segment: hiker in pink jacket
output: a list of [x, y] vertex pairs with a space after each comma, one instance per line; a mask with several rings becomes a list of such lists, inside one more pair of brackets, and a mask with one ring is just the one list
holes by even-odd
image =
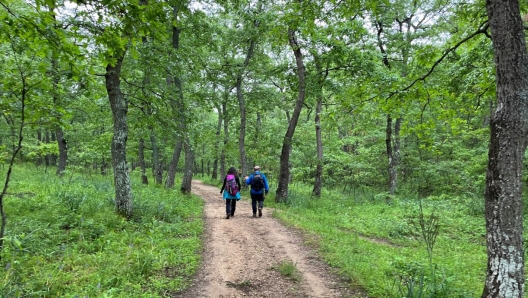
[[228, 171], [226, 176], [224, 179], [222, 187], [219, 193], [223, 193], [223, 198], [226, 203], [226, 219], [233, 217], [235, 212], [236, 206], [236, 202], [241, 199], [240, 191], [241, 187], [240, 180], [238, 176], [237, 171], [234, 167], [230, 167]]

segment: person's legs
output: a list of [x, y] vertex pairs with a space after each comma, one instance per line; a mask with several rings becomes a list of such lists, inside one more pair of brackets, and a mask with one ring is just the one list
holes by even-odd
[[258, 216], [260, 217], [262, 216], [262, 212], [264, 199], [264, 194], [260, 194], [259, 196], [258, 194]]
[[232, 199], [231, 202], [231, 208], [230, 215], [233, 216], [234, 216], [235, 211], [236, 207], [237, 200], [236, 199]]
[[226, 204], [226, 218], [229, 219], [231, 212], [230, 208], [231, 206], [231, 199], [227, 199], [225, 200]]
[[252, 205], [253, 216], [256, 217], [257, 207], [257, 203], [258, 195], [252, 194], [254, 193], [251, 193], [251, 197]]

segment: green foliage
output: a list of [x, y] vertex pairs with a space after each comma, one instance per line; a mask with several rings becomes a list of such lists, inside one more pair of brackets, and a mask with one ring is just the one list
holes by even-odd
[[0, 287], [1, 297], [86, 296], [141, 297], [165, 297], [165, 293], [176, 293], [188, 285], [200, 262], [200, 256], [196, 253], [200, 248], [200, 238], [203, 228], [201, 213], [203, 201], [195, 197], [185, 197], [174, 191], [140, 185], [138, 180], [133, 180], [135, 210], [134, 219], [128, 222], [114, 212], [113, 189], [110, 179], [72, 174], [66, 175], [61, 179], [41, 172], [32, 167], [17, 166], [6, 202], [8, 221], [5, 246], [2, 252], [2, 267], [6, 268]]

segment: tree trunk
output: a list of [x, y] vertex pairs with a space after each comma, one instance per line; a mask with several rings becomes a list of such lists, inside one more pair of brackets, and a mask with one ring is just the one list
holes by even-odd
[[388, 162], [388, 168], [389, 176], [388, 185], [390, 195], [394, 195], [396, 187], [397, 177], [397, 172], [396, 168], [392, 142], [392, 119], [391, 114], [387, 114], [386, 125], [386, 147]]
[[222, 113], [224, 121], [224, 132], [223, 147], [221, 152], [220, 161], [220, 179], [224, 179], [222, 178], [225, 177], [227, 171], [226, 170], [226, 159], [225, 161], [226, 147], [228, 142], [228, 138], [229, 132], [228, 128], [227, 107], [227, 100], [229, 95], [226, 89], [225, 95], [225, 99], [222, 103]]
[[321, 125], [320, 116], [322, 109], [322, 93], [317, 99], [315, 121], [316, 140], [317, 158], [317, 162], [316, 169], [314, 186], [312, 194], [315, 196], [320, 197], [321, 193], [322, 185], [323, 163], [323, 150], [321, 130]]
[[171, 161], [168, 168], [167, 178], [165, 186], [167, 188], [173, 188], [175, 183], [175, 176], [177, 168], [181, 154], [183, 143], [180, 137], [178, 137], [176, 143], [171, 160]]
[[63, 131], [61, 127], [60, 127], [56, 129], [56, 136], [58, 145], [59, 153], [59, 157], [57, 169], [56, 174], [61, 176], [64, 172], [66, 168], [67, 160], [67, 141], [65, 140]]
[[321, 64], [321, 60], [315, 50], [312, 54], [315, 63], [318, 79], [318, 91], [316, 107], [315, 120], [316, 144], [317, 156], [317, 160], [315, 176], [314, 187], [311, 194], [320, 198], [322, 186], [323, 164], [323, 149], [321, 127], [321, 117], [323, 98], [323, 93], [324, 83], [327, 77], [329, 72], [327, 67], [324, 73]]
[[[166, 188], [173, 188], [175, 183], [175, 176], [181, 153], [183, 145], [183, 136], [186, 132], [186, 129], [183, 100], [184, 100], [182, 86], [181, 82], [178, 76], [174, 76], [167, 79], [167, 82], [169, 86], [173, 85], [176, 93], [176, 98], [171, 101], [171, 105], [175, 120], [178, 125], [179, 132], [176, 133], [176, 142], [168, 171], [167, 178], [165, 185]], [[172, 45], [173, 49], [177, 51], [179, 48], [179, 42], [180, 28], [173, 26]], [[173, 18], [174, 24], [178, 23], [177, 17], [179, 10], [177, 6], [173, 6]]]
[[[246, 158], [245, 143], [246, 121], [246, 112], [244, 98], [242, 90], [242, 71], [237, 78], [236, 87], [237, 96], [239, 104], [239, 111], [240, 121], [239, 142], [239, 151], [240, 155], [239, 160], [242, 171], [244, 171], [246, 167]], [[249, 52], [246, 58], [248, 61]], [[245, 174], [241, 173], [243, 175]]]
[[[57, 136], [56, 138], [55, 131], [54, 133], [53, 131], [49, 133], [49, 143], [53, 143], [57, 141]], [[50, 155], [50, 164], [52, 165], [56, 165], [57, 163], [57, 155], [53, 153], [51, 154]]]
[[[60, 176], [63, 174], [66, 168], [67, 160], [67, 143], [64, 137], [64, 133], [61, 124], [61, 120], [60, 113], [57, 113], [57, 120], [55, 132], [59, 151], [59, 160], [57, 166], [56, 174]], [[55, 106], [61, 106], [59, 99], [58, 86], [60, 79], [59, 61], [55, 57], [56, 52], [53, 50], [51, 60], [51, 70], [52, 82], [53, 94], [52, 99]], [[53, 10], [55, 8], [54, 1], [53, 4], [48, 8], [51, 15], [54, 20], [56, 20], [56, 16]]]
[[[9, 166], [6, 174], [2, 191], [0, 194], [0, 215], [1, 219], [0, 232], [0, 251], [3, 251], [4, 241], [5, 232], [7, 223], [7, 217], [5, 212], [4, 203], [4, 199], [7, 194], [7, 192], [12, 172], [16, 157], [22, 148], [23, 134], [25, 123], [25, 107], [26, 99], [28, 90], [26, 78], [22, 76], [22, 87], [20, 99], [20, 125], [17, 133], [16, 134], [15, 121], [16, 120], [8, 121], [11, 131], [16, 139], [13, 139], [12, 146], [13, 150], [9, 162]], [[6, 115], [6, 120], [9, 119]], [[17, 140], [16, 142], [13, 140]], [[1, 255], [0, 258], [1, 261]]]
[[185, 160], [184, 171], [181, 187], [181, 192], [185, 194], [189, 194], [192, 190], [191, 185], [193, 176], [194, 154], [192, 147], [188, 138], [187, 137], [184, 143], [185, 156]]
[[161, 185], [163, 181], [163, 169], [162, 169], [160, 160], [159, 155], [159, 148], [157, 144], [156, 136], [155, 135], [154, 129], [151, 125], [149, 128], [150, 132], [150, 138], [152, 149], [152, 169], [154, 178], [156, 182], [156, 184]]
[[128, 135], [127, 116], [127, 103], [123, 96], [120, 87], [120, 74], [123, 57], [119, 57], [113, 67], [111, 64], [107, 65], [105, 77], [106, 83], [106, 87], [110, 103], [113, 116], [114, 132], [112, 143], [112, 163], [114, 171], [115, 194], [116, 194], [115, 202], [117, 211], [120, 215], [130, 218], [132, 216], [133, 206], [132, 201], [130, 180], [126, 156], [126, 143]]
[[[52, 159], [52, 155], [50, 154], [46, 154], [45, 157], [45, 166], [48, 167], [51, 163]], [[48, 130], [46, 130], [45, 133], [45, 137], [44, 139], [46, 144], [49, 144], [50, 142], [50, 134]]]
[[213, 165], [213, 169], [211, 178], [214, 180], [218, 179], [218, 160], [220, 140], [222, 125], [222, 117], [221, 110], [220, 106], [216, 106], [218, 113], [218, 118], [217, 122], [216, 133], [215, 132], [216, 137], [214, 143], [214, 151], [215, 157]]
[[[37, 131], [37, 139], [39, 143], [40, 144], [44, 143], [44, 140], [42, 134], [42, 132], [39, 128]], [[39, 155], [39, 156], [36, 162], [37, 166], [39, 166], [43, 164], [44, 162], [44, 156]], [[1, 147], [1, 143], [0, 145]]]
[[290, 154], [292, 147], [292, 140], [305, 98], [305, 68], [301, 51], [297, 41], [295, 30], [289, 28], [288, 31], [289, 42], [295, 56], [297, 68], [297, 73], [299, 81], [298, 90], [298, 95], [292, 117], [289, 123], [287, 131], [284, 137], [280, 160], [280, 171], [277, 191], [276, 192], [276, 201], [281, 202], [286, 200], [288, 196], [288, 188], [290, 173], [289, 162]]
[[[236, 83], [236, 89], [237, 97], [239, 104], [240, 119], [241, 123], [239, 135], [239, 146], [240, 158], [241, 176], [246, 174], [242, 172], [246, 170], [246, 156], [245, 145], [246, 119], [246, 112], [243, 92], [242, 91], [242, 85], [244, 72], [248, 65], [250, 60], [253, 55], [255, 46], [255, 42], [253, 38], [250, 41], [250, 43], [243, 66], [238, 75]], [[253, 26], [258, 27], [258, 22], [255, 21]]]
[[141, 178], [142, 184], [148, 185], [148, 178], [146, 174], [146, 169], [144, 155], [144, 150], [145, 146], [144, 143], [144, 139], [141, 137], [139, 141], [138, 157], [139, 161], [140, 168], [141, 172]]
[[498, 104], [490, 122], [490, 141], [485, 196], [488, 264], [485, 284], [482, 297], [523, 297], [525, 280], [524, 271], [523, 222], [522, 192], [523, 184], [522, 174], [523, 170], [523, 158], [526, 147], [528, 100], [528, 57], [518, 1], [488, 0], [486, 5], [493, 44], [496, 73], [496, 91]]

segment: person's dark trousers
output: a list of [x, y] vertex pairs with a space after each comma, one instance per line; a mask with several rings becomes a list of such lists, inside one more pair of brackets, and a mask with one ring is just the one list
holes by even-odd
[[257, 201], [258, 203], [258, 207], [262, 208], [263, 206], [264, 197], [264, 193], [260, 194], [255, 194], [251, 193], [252, 207], [253, 214], [256, 214], [257, 210]]
[[236, 204], [237, 200], [235, 199], [226, 199], [226, 214], [231, 214], [229, 215], [234, 216], [235, 211], [236, 207]]

